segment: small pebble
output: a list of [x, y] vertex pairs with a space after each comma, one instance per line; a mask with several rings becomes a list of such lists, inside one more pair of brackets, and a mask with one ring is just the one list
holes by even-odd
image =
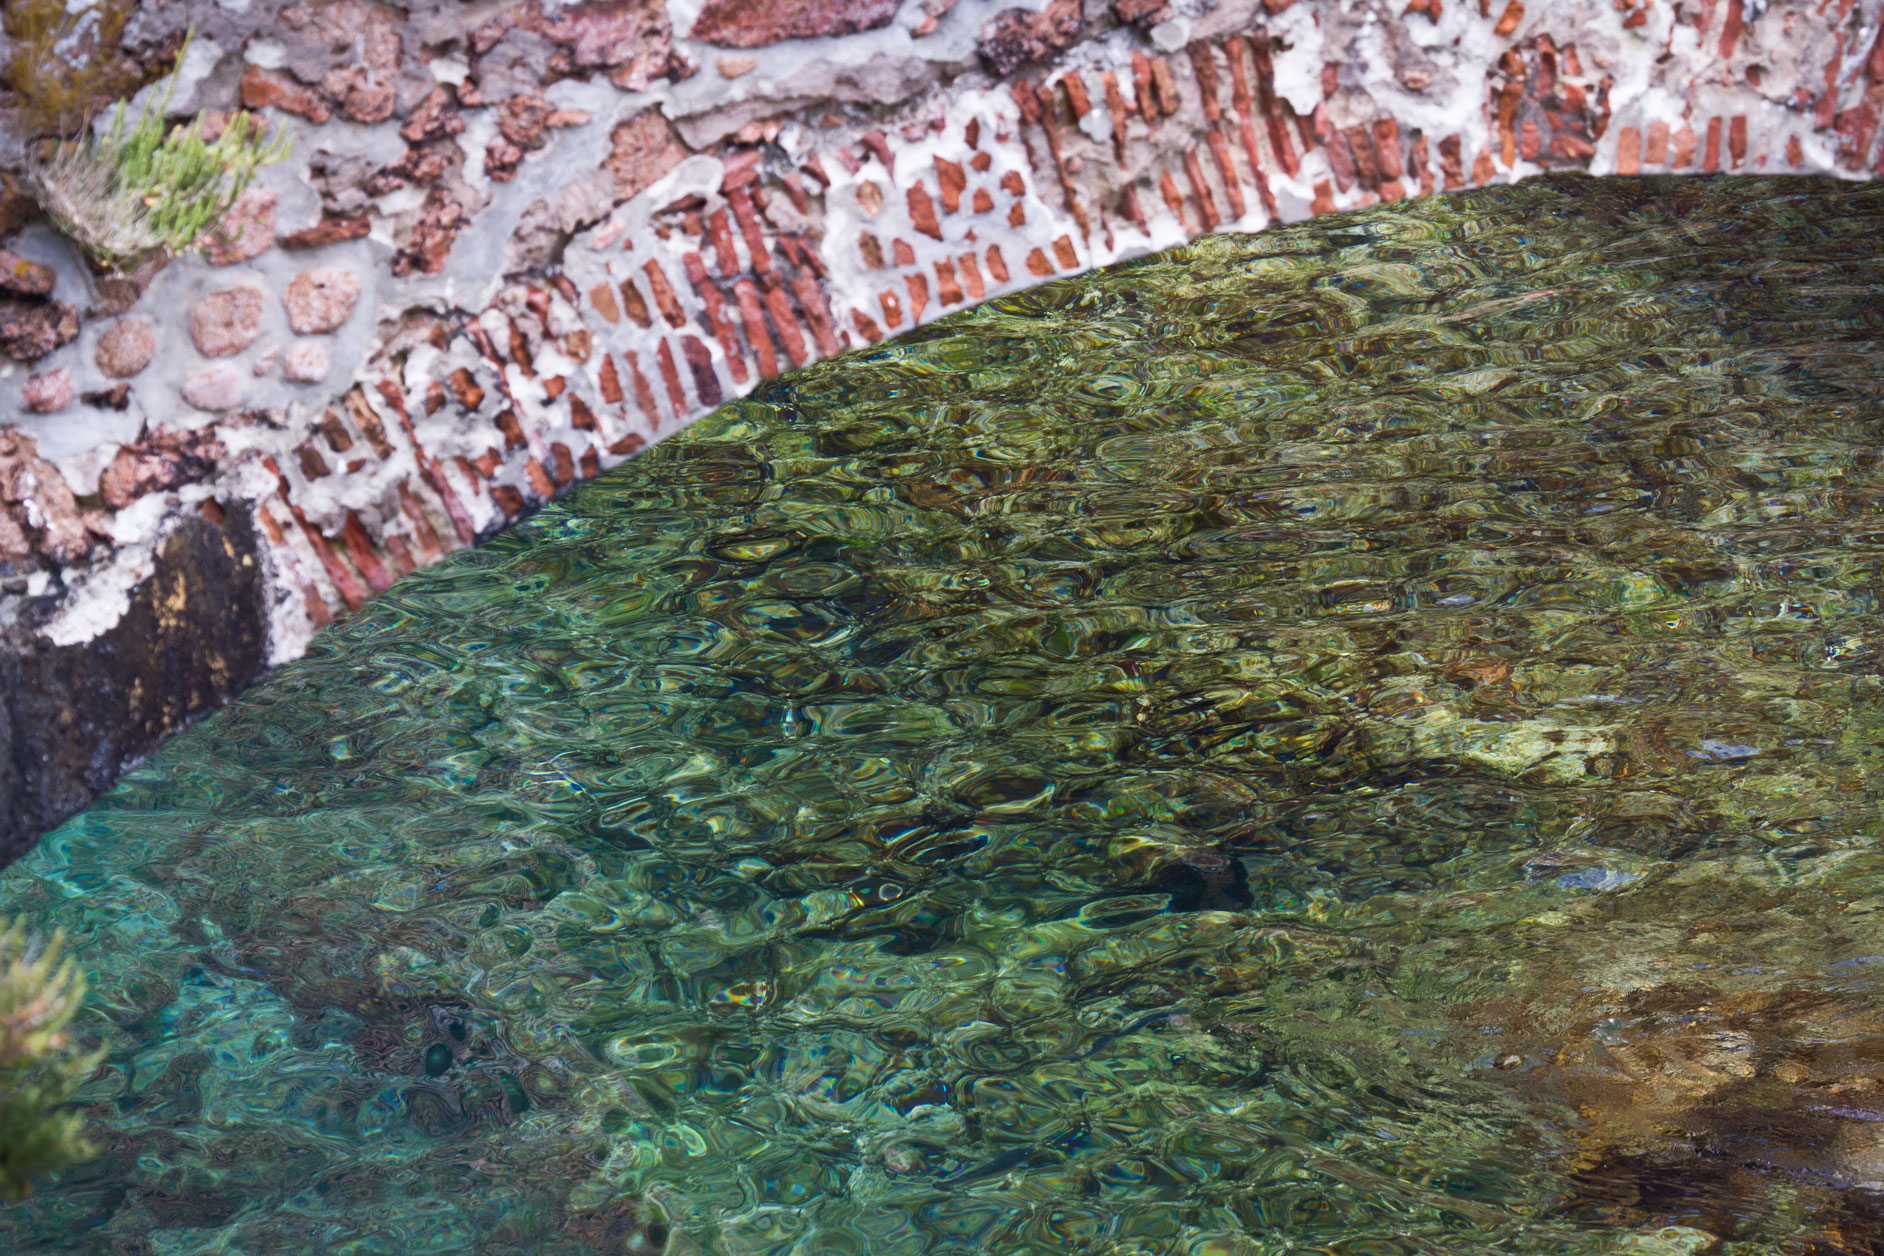
[[318, 383], [325, 379], [330, 369], [330, 356], [326, 346], [318, 341], [305, 340], [298, 342], [289, 349], [283, 361], [283, 375], [290, 381], [302, 383]]
[[69, 370], [63, 366], [30, 376], [21, 387], [21, 400], [26, 410], [32, 413], [54, 413], [67, 407], [74, 401], [76, 394], [75, 382]]
[[241, 404], [244, 396], [244, 383], [242, 375], [233, 365], [219, 364], [205, 369], [190, 377], [182, 387], [183, 399], [193, 406], [208, 411], [222, 411], [235, 408]]
[[121, 379], [133, 377], [146, 368], [154, 353], [157, 337], [155, 325], [143, 318], [123, 318], [105, 329], [95, 346], [94, 359], [99, 369], [108, 376]]

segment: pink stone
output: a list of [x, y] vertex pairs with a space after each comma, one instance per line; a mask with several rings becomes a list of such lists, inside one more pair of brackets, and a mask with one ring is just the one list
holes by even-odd
[[198, 241], [198, 248], [205, 259], [216, 265], [228, 265], [254, 258], [267, 250], [274, 241], [274, 223], [277, 195], [273, 189], [257, 185], [248, 188], [233, 202], [217, 224]]
[[64, 367], [57, 367], [31, 376], [22, 384], [21, 399], [26, 410], [33, 413], [53, 413], [68, 407], [75, 398], [75, 383], [69, 370]]
[[893, 19], [899, 7], [898, 0], [708, 0], [689, 32], [691, 38], [719, 45], [743, 48], [765, 47], [787, 39], [812, 38], [855, 33], [885, 26]]
[[325, 379], [330, 369], [330, 356], [326, 345], [317, 341], [308, 340], [298, 342], [288, 350], [283, 361], [283, 375], [290, 381], [302, 383], [318, 383]]
[[208, 358], [233, 356], [249, 346], [260, 335], [265, 297], [259, 288], [245, 285], [208, 294], [196, 302], [187, 316], [190, 336], [197, 349]]
[[108, 376], [121, 379], [133, 377], [141, 372], [149, 363], [156, 347], [156, 328], [150, 321], [140, 318], [124, 318], [104, 330], [95, 346], [94, 359], [99, 369]]
[[217, 364], [204, 369], [191, 376], [182, 387], [183, 398], [191, 405], [203, 410], [218, 411], [233, 409], [242, 403], [244, 395], [244, 383], [242, 375], [232, 364]]
[[362, 291], [361, 281], [351, 272], [342, 268], [328, 267], [303, 271], [289, 283], [282, 296], [291, 329], [299, 335], [330, 332], [341, 326], [350, 315]]

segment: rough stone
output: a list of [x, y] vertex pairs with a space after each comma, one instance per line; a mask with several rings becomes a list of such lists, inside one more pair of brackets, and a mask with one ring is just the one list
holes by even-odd
[[349, 270], [326, 266], [301, 272], [286, 286], [282, 297], [290, 327], [298, 334], [315, 334], [333, 331], [345, 323], [362, 293], [361, 280]]
[[99, 408], [120, 411], [128, 408], [130, 393], [130, 384], [121, 381], [109, 388], [81, 393], [79, 399], [84, 404]]
[[156, 346], [157, 336], [155, 325], [146, 319], [133, 317], [119, 320], [101, 334], [94, 351], [94, 362], [104, 374], [113, 378], [128, 379], [142, 372], [150, 362]]
[[766, 47], [788, 39], [801, 39], [848, 34], [885, 27], [894, 17], [899, 7], [898, 0], [708, 0], [689, 33], [691, 38], [723, 46], [746, 48]]
[[210, 293], [199, 299], [190, 310], [188, 317], [189, 334], [198, 351], [210, 358], [233, 356], [251, 345], [261, 332], [264, 309], [264, 295], [257, 286], [243, 285]]
[[445, 268], [453, 241], [465, 224], [465, 213], [462, 205], [448, 193], [435, 189], [411, 229], [407, 242], [393, 260], [390, 271], [397, 277], [417, 271], [423, 274], [437, 274]]
[[1168, 20], [1173, 14], [1169, 0], [1114, 0], [1113, 7], [1114, 14], [1121, 22], [1142, 26], [1150, 26]]
[[255, 109], [273, 107], [301, 116], [317, 124], [327, 123], [332, 117], [332, 107], [318, 92], [297, 82], [286, 73], [250, 64], [245, 71], [240, 83], [240, 99], [245, 108]]
[[24, 628], [0, 629], [0, 796], [9, 804], [0, 811], [0, 858], [17, 857], [41, 833], [84, 805], [123, 770], [179, 728], [253, 682], [266, 667], [267, 638], [262, 564], [246, 507], [236, 503], [219, 524], [187, 515], [157, 552], [154, 573], [132, 590], [128, 612], [101, 636], [79, 645], [55, 646]]
[[316, 225], [278, 238], [277, 243], [285, 249], [313, 248], [365, 237], [371, 232], [371, 221], [366, 215], [354, 217], [325, 217]]
[[400, 135], [410, 143], [455, 136], [464, 130], [464, 120], [457, 107], [456, 98], [450, 87], [439, 83], [412, 113], [409, 119], [400, 129]]
[[278, 20], [283, 30], [316, 45], [325, 45], [331, 67], [319, 76], [319, 90], [345, 118], [370, 125], [390, 119], [397, 103], [397, 79], [403, 44], [397, 16], [383, 7], [360, 0], [333, 0], [327, 3], [297, 4], [281, 10]]
[[224, 411], [234, 409], [241, 405], [245, 394], [243, 376], [232, 364], [218, 364], [199, 371], [186, 380], [181, 390], [184, 400], [196, 408], [209, 411]]
[[54, 413], [69, 407], [76, 398], [76, 385], [71, 373], [65, 366], [31, 375], [21, 387], [21, 402], [28, 412], [41, 414]]
[[16, 530], [28, 539], [34, 553], [62, 566], [78, 562], [90, 553], [92, 542], [73, 493], [56, 466], [39, 455], [34, 438], [14, 428], [0, 427], [0, 513], [9, 514]]
[[0, 297], [0, 352], [21, 361], [35, 361], [76, 338], [79, 331], [78, 311], [69, 304]]
[[327, 348], [321, 341], [299, 341], [284, 355], [282, 367], [284, 377], [290, 381], [304, 383], [318, 383], [326, 378], [330, 370], [330, 356]]
[[278, 197], [273, 189], [260, 185], [252, 185], [236, 198], [219, 222], [196, 243], [204, 259], [216, 265], [228, 265], [252, 259], [266, 251], [274, 243], [274, 218]]
[[49, 298], [54, 286], [55, 275], [51, 268], [31, 261], [5, 249], [0, 249], [0, 294], [30, 298]]
[[614, 181], [614, 195], [618, 202], [630, 198], [664, 176], [688, 156], [688, 151], [675, 136], [670, 125], [657, 109], [649, 109], [616, 125], [611, 134], [611, 152], [605, 163]]
[[158, 429], [144, 431], [135, 443], [121, 448], [99, 478], [99, 492], [106, 506], [115, 511], [123, 509], [150, 492], [161, 491], [210, 478], [226, 451], [213, 429]]
[[602, 0], [565, 9], [555, 20], [539, 24], [538, 32], [564, 47], [550, 63], [552, 73], [568, 67], [578, 71], [604, 69], [612, 85], [627, 91], [642, 91], [670, 70], [671, 28], [664, 0]]
[[993, 73], [1006, 77], [1069, 46], [1084, 25], [1078, 0], [1054, 0], [1038, 13], [1020, 9], [1007, 9], [989, 21], [978, 34], [977, 49]]

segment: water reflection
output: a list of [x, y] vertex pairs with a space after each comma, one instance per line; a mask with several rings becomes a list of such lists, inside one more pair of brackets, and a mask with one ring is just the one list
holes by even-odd
[[1254, 1253], [1851, 1253], [1884, 1251], [1884, 925], [1878, 911], [1879, 645], [1884, 191], [1787, 179], [1529, 183], [1225, 241], [1032, 291], [769, 387], [480, 551], [408, 580], [239, 704], [188, 733], [0, 878], [0, 905], [74, 932], [109, 1063], [87, 1093], [107, 1154], [0, 1221], [13, 1250], [128, 1252]]

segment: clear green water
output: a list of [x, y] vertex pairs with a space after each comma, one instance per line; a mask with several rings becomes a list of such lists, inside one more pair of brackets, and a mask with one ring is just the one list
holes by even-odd
[[772, 385], [481, 549], [407, 580], [238, 703], [180, 738], [0, 878], [0, 908], [72, 930], [95, 988], [89, 1027], [111, 1054], [86, 1096], [105, 1154], [0, 1218], [5, 1251], [144, 1253], [927, 1253], [1258, 1254], [1737, 1252], [1884, 1251], [1884, 859], [1878, 852], [1884, 644], [1884, 191], [1791, 181], [1533, 183], [1223, 240], [1014, 297]]

